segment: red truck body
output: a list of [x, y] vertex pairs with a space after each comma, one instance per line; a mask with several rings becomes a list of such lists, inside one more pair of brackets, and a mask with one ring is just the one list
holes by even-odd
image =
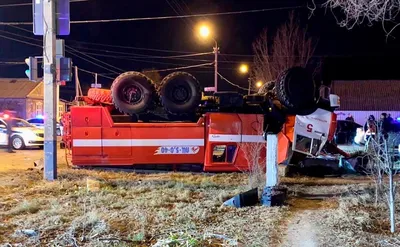
[[[266, 142], [263, 136], [263, 114], [211, 113], [207, 113], [195, 123], [170, 122], [164, 123], [115, 123], [108, 109], [101, 106], [75, 106], [63, 117], [64, 131], [63, 140], [70, 152], [73, 166], [125, 166], [146, 165], [179, 165], [196, 164], [203, 165], [203, 170], [217, 172], [244, 171], [249, 170], [249, 165], [254, 162], [254, 156], [265, 160], [266, 152]], [[287, 157], [290, 144], [293, 140], [294, 117], [289, 117], [278, 137], [279, 149], [278, 161], [283, 162]]]

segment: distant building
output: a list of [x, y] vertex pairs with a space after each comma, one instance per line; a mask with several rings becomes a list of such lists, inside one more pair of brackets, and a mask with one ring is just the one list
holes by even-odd
[[332, 93], [337, 94], [340, 98], [340, 107], [336, 112], [338, 115], [338, 119], [345, 119], [348, 114], [352, 114], [356, 122], [361, 124], [365, 123], [369, 115], [373, 115], [378, 119], [383, 112], [390, 113], [393, 119], [400, 118], [400, 81], [392, 80], [357, 80], [355, 81], [332, 81], [331, 87]]
[[[44, 88], [42, 82], [38, 83], [29, 81], [26, 79], [10, 79], [2, 78], [0, 81], [0, 112], [7, 110], [13, 110], [17, 112], [17, 117], [25, 119], [32, 118], [40, 115], [44, 116]], [[59, 107], [59, 116], [57, 120], [60, 118], [62, 113], [66, 111], [67, 103], [66, 101], [60, 100]]]

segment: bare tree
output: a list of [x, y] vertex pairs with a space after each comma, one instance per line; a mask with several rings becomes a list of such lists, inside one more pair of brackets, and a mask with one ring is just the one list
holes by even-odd
[[[393, 178], [398, 169], [396, 166], [399, 161], [399, 155], [398, 146], [400, 142], [400, 135], [397, 133], [391, 133], [386, 137], [382, 134], [382, 131], [378, 131], [377, 136], [368, 140], [367, 146], [367, 150], [369, 162], [369, 169], [370, 173], [374, 179], [376, 187], [376, 205], [383, 199], [387, 203], [390, 217], [391, 232], [395, 232], [395, 202], [396, 186]], [[382, 127], [379, 128], [382, 130]]]
[[266, 162], [266, 158], [265, 154], [266, 142], [261, 141], [262, 137], [263, 129], [262, 123], [263, 119], [257, 115], [257, 121], [253, 122], [252, 126], [253, 128], [253, 133], [250, 134], [254, 136], [258, 135], [261, 138], [258, 140], [254, 140], [251, 142], [244, 142], [240, 143], [239, 147], [249, 165], [249, 168], [247, 172], [249, 176], [249, 181], [248, 185], [251, 189], [257, 187], [260, 189], [264, 188], [266, 179], [265, 176]]
[[253, 50], [255, 54], [252, 75], [252, 80], [260, 80], [265, 82], [263, 91], [269, 86], [269, 82], [273, 82], [282, 71], [295, 66], [305, 67], [309, 62], [315, 50], [316, 44], [315, 40], [307, 36], [307, 30], [299, 26], [299, 21], [292, 12], [289, 16], [289, 21], [278, 28], [276, 33], [273, 38], [269, 38], [267, 28], [262, 32], [257, 40], [253, 44]]
[[145, 69], [147, 70], [143, 70], [142, 73], [152, 80], [155, 84], [155, 85], [160, 86], [160, 85], [162, 78], [162, 77], [158, 71], [155, 71], [155, 69]]
[[[399, 24], [396, 25], [389, 31], [386, 30], [384, 24], [389, 21], [394, 21], [400, 10], [400, 2], [397, 0], [326, 0], [323, 6], [332, 9], [340, 9], [343, 14], [343, 18], [339, 18], [334, 14], [338, 24], [343, 27], [350, 29], [357, 25], [361, 24], [365, 22], [371, 25], [375, 22], [382, 22], [382, 25], [388, 36]], [[314, 7], [310, 8], [311, 12], [316, 9], [314, 3]]]

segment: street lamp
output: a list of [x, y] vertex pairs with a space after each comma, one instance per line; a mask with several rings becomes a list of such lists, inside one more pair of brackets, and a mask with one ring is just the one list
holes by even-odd
[[203, 38], [208, 38], [209, 34], [210, 36], [210, 32], [211, 32], [209, 27], [205, 25], [201, 25], [203, 26], [200, 26], [199, 31], [200, 36]]
[[247, 64], [242, 64], [241, 66], [240, 64], [239, 71], [243, 74], [247, 74], [249, 69]]
[[261, 88], [263, 86], [263, 82], [262, 81], [258, 81], [257, 80], [256, 85], [257, 88]]
[[[214, 65], [214, 92], [217, 92], [218, 80], [218, 57], [219, 49], [218, 44], [215, 38], [213, 37], [210, 38], [213, 39], [215, 43], [215, 44], [213, 48], [213, 53], [215, 54]], [[203, 39], [207, 39], [211, 37], [209, 36], [212, 36], [212, 31], [209, 25], [205, 24], [200, 24], [198, 27], [198, 32], [199, 36]]]
[[[241, 64], [239, 67], [239, 72], [243, 74], [248, 74], [249, 72], [249, 66], [246, 64]], [[249, 76], [248, 80], [249, 84], [248, 89], [248, 95], [250, 95], [251, 91], [251, 79]]]

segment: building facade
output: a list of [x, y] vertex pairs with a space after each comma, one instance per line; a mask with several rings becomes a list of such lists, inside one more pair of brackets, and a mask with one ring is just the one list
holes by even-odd
[[333, 94], [337, 94], [340, 98], [340, 107], [336, 112], [339, 120], [343, 120], [350, 114], [352, 115], [357, 123], [361, 124], [365, 123], [369, 115], [374, 115], [377, 120], [380, 117], [381, 113], [388, 113], [395, 119], [400, 118], [400, 101], [399, 97], [400, 93], [400, 81], [394, 80], [358, 80], [354, 81], [332, 81], [331, 89]]
[[[35, 117], [44, 115], [44, 86], [42, 82], [38, 83], [29, 81], [26, 79], [0, 79], [0, 112], [7, 110], [11, 110], [15, 111], [18, 117], [24, 119], [34, 118]], [[58, 116], [57, 120], [62, 116], [60, 115], [66, 111], [66, 101], [60, 101], [59, 106], [58, 112]]]

